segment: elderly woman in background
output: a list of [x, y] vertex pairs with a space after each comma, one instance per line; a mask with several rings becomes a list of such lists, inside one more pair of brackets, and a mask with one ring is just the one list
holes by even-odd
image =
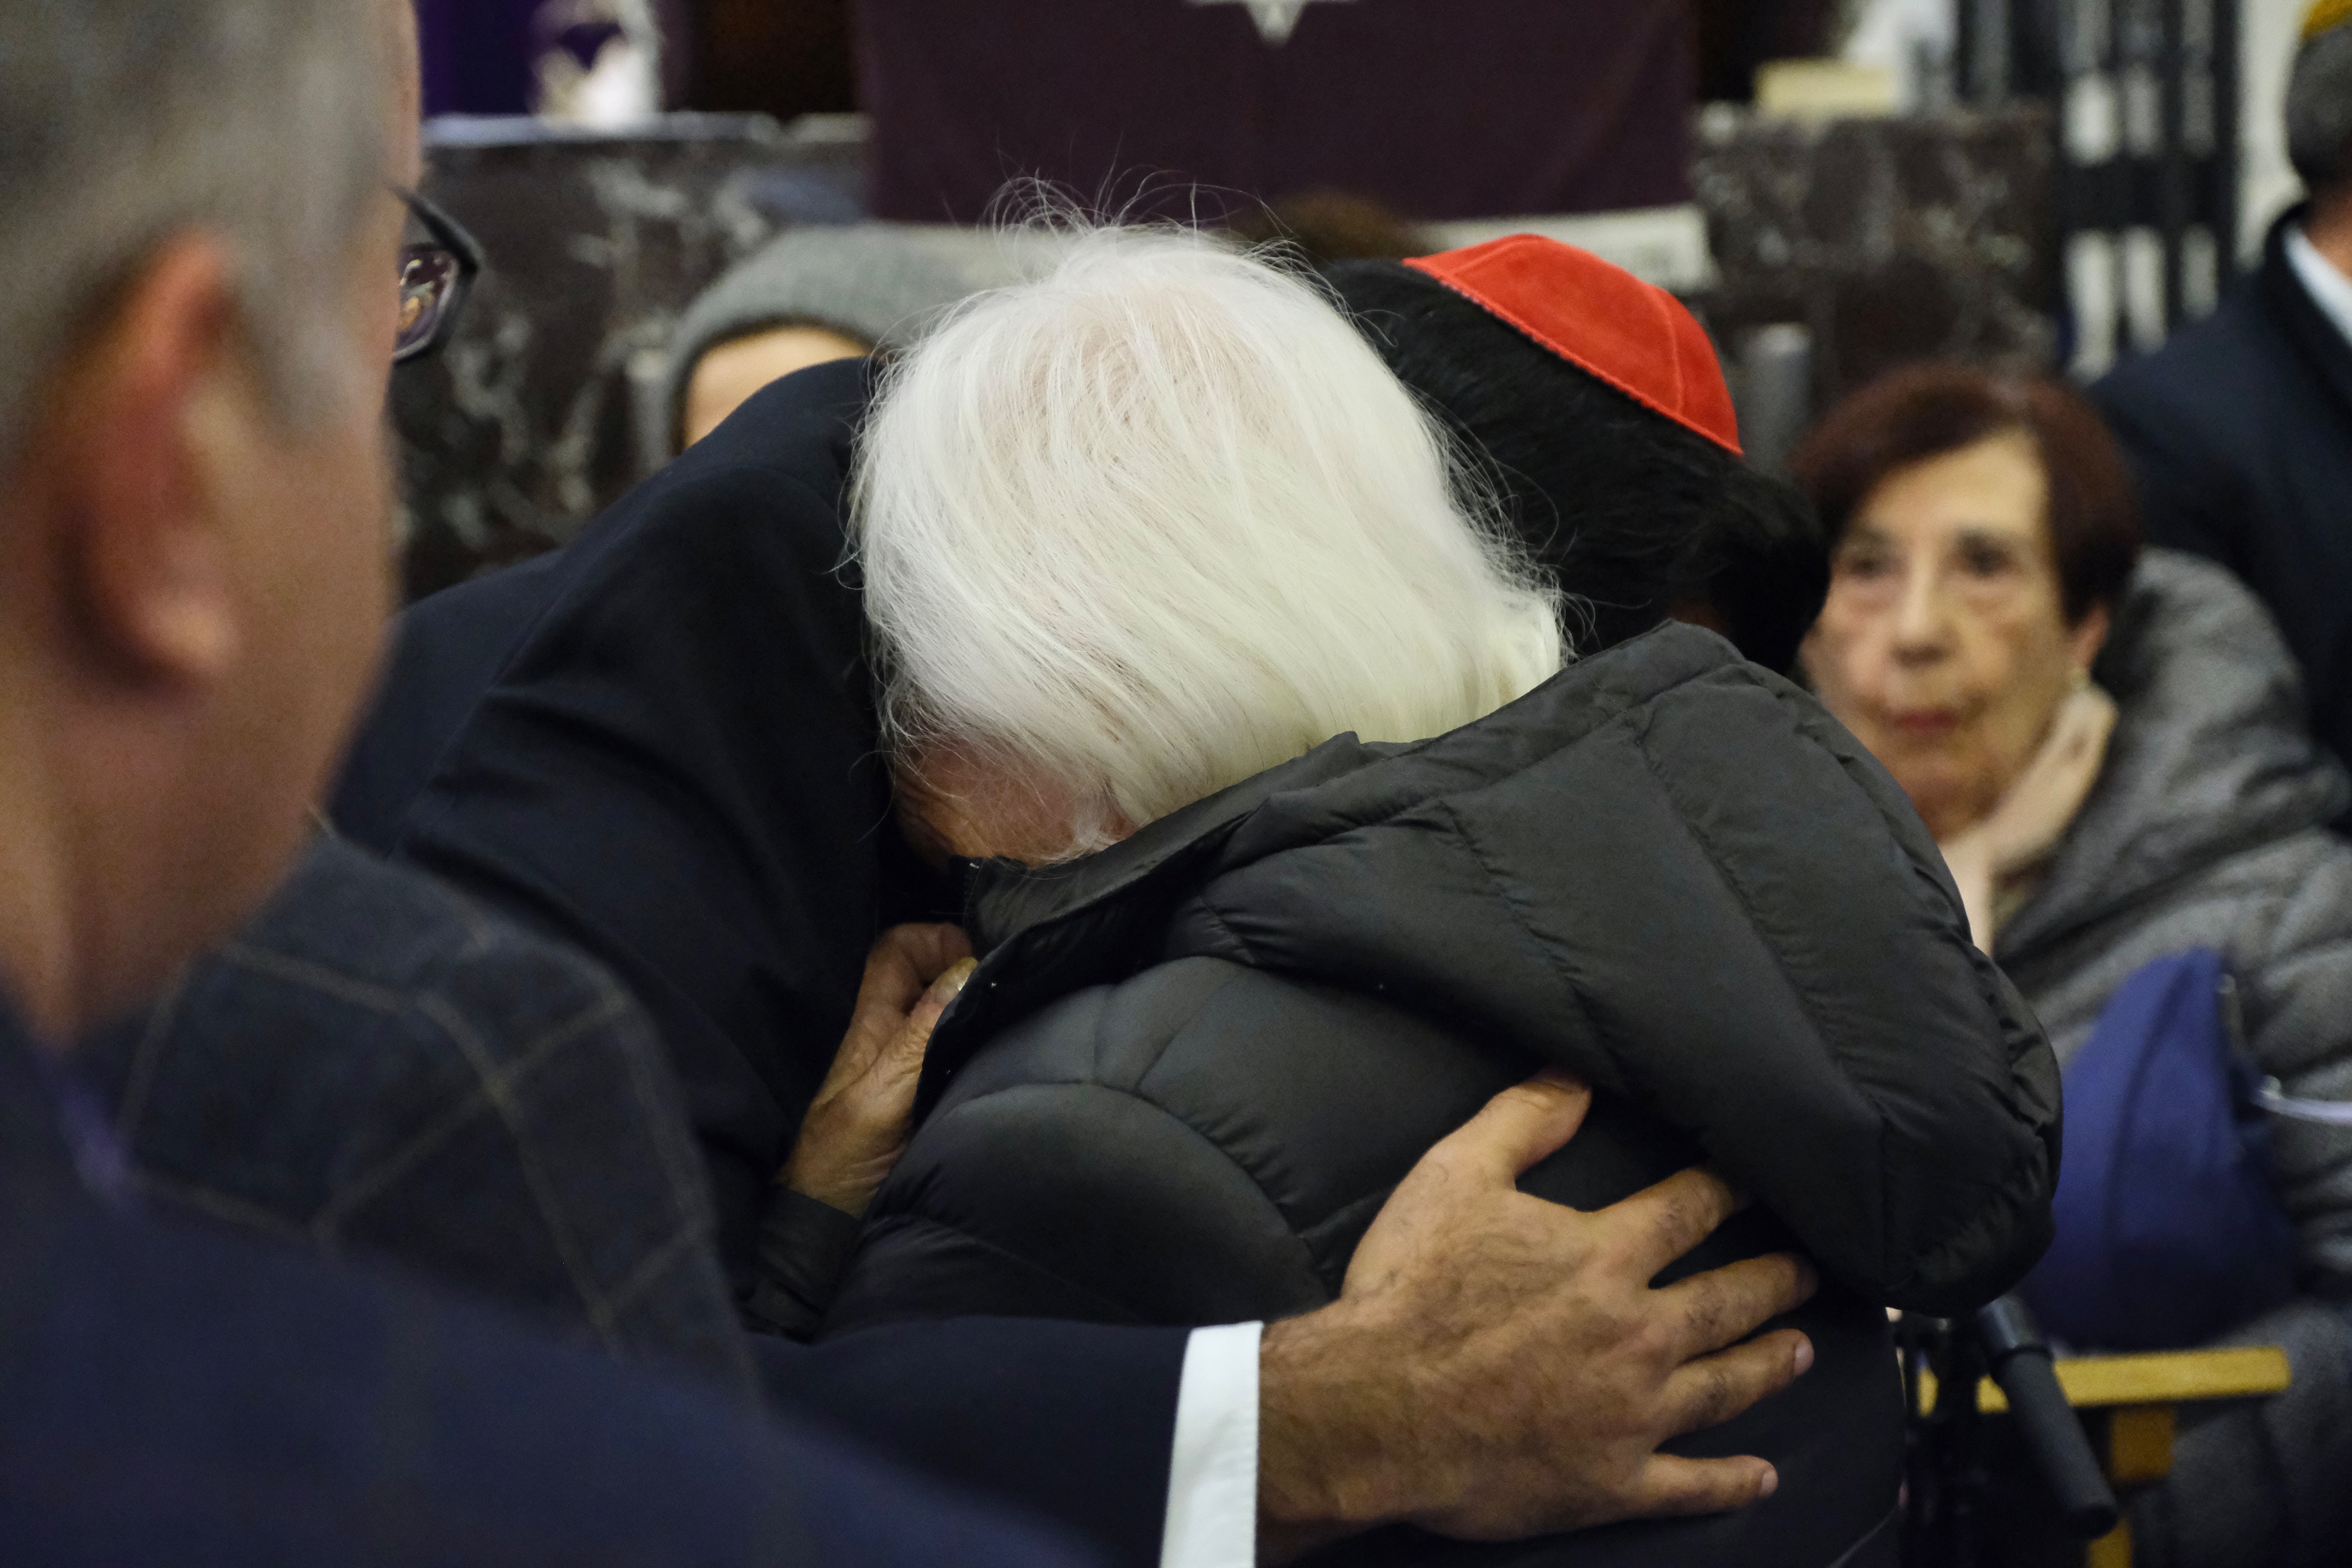
[[[1792, 456], [1792, 474], [1816, 502], [1833, 543], [1832, 591], [1803, 659], [1820, 697], [1888, 768], [1944, 848], [1977, 936], [2032, 1001], [2064, 1063], [2075, 1059], [2119, 986], [2148, 964], [2201, 946], [2220, 953], [2242, 998], [2245, 1042], [2262, 1067], [2298, 1096], [2352, 1098], [2352, 852], [2324, 829], [2347, 803], [2345, 775], [2308, 737], [2297, 674], [2271, 622], [2249, 592], [2220, 569], [2164, 550], [2141, 551], [2129, 477], [2096, 414], [2065, 386], [1958, 367], [1921, 367], [1893, 374], [1835, 408]], [[2171, 1479], [2138, 1502], [2134, 1538], [2148, 1561], [2203, 1565], [2336, 1562], [2347, 1525], [2346, 1476], [2352, 1473], [2352, 1322], [2340, 1303], [2352, 1288], [2352, 1130], [2282, 1121], [2273, 1134], [2275, 1186], [2298, 1236], [2301, 1296], [2236, 1329], [2231, 1341], [2286, 1345], [2295, 1386], [2267, 1405], [2228, 1406], [2184, 1433]]]
[[[919, 1131], [877, 1200], [825, 1332], [968, 1313], [1192, 1323], [1282, 1318], [1332, 1299], [1389, 1186], [1532, 1056], [1598, 1086], [1584, 1130], [1527, 1177], [1528, 1191], [1588, 1211], [1710, 1161], [1760, 1201], [1745, 1232], [1692, 1261], [1775, 1270], [1801, 1245], [1826, 1283], [1780, 1322], [1807, 1375], [1688, 1452], [1760, 1454], [1777, 1467], [1778, 1490], [1738, 1515], [1603, 1530], [1513, 1561], [1820, 1564], [1891, 1561], [1903, 1419], [1882, 1302], [1961, 1311], [2013, 1284], [2043, 1245], [2054, 1138], [2054, 1068], [2022, 1008], [1968, 936], [1927, 837], [1881, 774], [1818, 706], [1704, 630], [1672, 625], [1565, 668], [1559, 599], [1484, 506], [1465, 503], [1439, 428], [1311, 284], [1199, 237], [1108, 233], [1084, 239], [1049, 277], [971, 302], [890, 371], [861, 444], [852, 529], [886, 678], [884, 722], [911, 832], [940, 856], [976, 862], [966, 914], [982, 965], [934, 1039]], [[1570, 344], [1638, 386], [1705, 381], [1637, 362], [1698, 339], [1687, 317], [1655, 311]], [[1342, 1548], [1352, 1562], [1427, 1561], [1455, 1550], [1405, 1533]]]

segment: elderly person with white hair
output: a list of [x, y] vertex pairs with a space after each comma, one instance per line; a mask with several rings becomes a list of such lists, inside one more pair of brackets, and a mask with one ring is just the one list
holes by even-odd
[[[1534, 1063], [1594, 1086], [1582, 1132], [1525, 1176], [1528, 1194], [1600, 1210], [1708, 1160], [1759, 1203], [1656, 1285], [1700, 1267], [1781, 1268], [1771, 1248], [1801, 1246], [1826, 1276], [1820, 1294], [1778, 1322], [1808, 1375], [1677, 1454], [1759, 1453], [1777, 1466], [1778, 1490], [1745, 1511], [1578, 1536], [1574, 1561], [1891, 1562], [1903, 1414], [1881, 1306], [1956, 1312], [2013, 1284], [2046, 1242], [2057, 1116], [2055, 1071], [2038, 1028], [1969, 935], [1934, 845], [1885, 774], [1815, 703], [1699, 629], [1674, 625], [1570, 664], [1556, 591], [1533, 576], [1427, 418], [1348, 322], [1306, 282], [1210, 241], [1116, 231], [1090, 236], [1046, 277], [970, 301], [889, 372], [862, 442], [852, 530], [886, 677], [885, 725], [912, 835], [972, 868], [966, 920], [983, 964], [933, 1037], [919, 1132], [877, 1197], [826, 1332], [934, 1315], [1001, 1314], [1182, 1323], [1287, 1317], [1333, 1300], [1390, 1189], [1433, 1144]], [[1402, 1531], [1349, 1547], [1351, 1562], [1449, 1550]], [[1689, 1385], [1691, 1427], [1706, 1420], [1705, 1376]]]

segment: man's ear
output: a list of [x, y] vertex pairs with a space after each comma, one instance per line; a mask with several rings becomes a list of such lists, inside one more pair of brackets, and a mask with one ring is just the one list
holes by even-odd
[[239, 345], [233, 265], [219, 241], [194, 235], [170, 242], [138, 275], [62, 384], [58, 415], [64, 435], [52, 484], [61, 505], [58, 559], [69, 607], [96, 655], [132, 677], [203, 685], [235, 663], [241, 635], [231, 548], [200, 451], [208, 422], [220, 416], [225, 397], [234, 405], [251, 377]]

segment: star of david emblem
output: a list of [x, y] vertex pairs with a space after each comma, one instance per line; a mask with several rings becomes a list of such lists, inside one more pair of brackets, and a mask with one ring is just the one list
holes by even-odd
[[1189, 0], [1195, 5], [1238, 4], [1246, 5], [1264, 41], [1270, 47], [1279, 47], [1287, 41], [1297, 27], [1306, 5], [1316, 3], [1347, 3], [1347, 0]]

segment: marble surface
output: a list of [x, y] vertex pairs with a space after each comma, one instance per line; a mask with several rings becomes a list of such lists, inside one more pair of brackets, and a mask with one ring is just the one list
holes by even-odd
[[[688, 302], [729, 267], [787, 225], [854, 222], [862, 213], [864, 146], [856, 117], [813, 117], [787, 130], [757, 117], [674, 117], [633, 136], [565, 134], [516, 120], [436, 121], [427, 189], [485, 242], [492, 266], [446, 355], [395, 375], [394, 408], [404, 447], [407, 587], [412, 598], [560, 544], [667, 455], [667, 412], [658, 397], [670, 331]], [[1813, 408], [1896, 362], [1933, 355], [1991, 356], [2046, 366], [2053, 351], [2056, 297], [2051, 124], [2039, 111], [1808, 125], [1711, 110], [1700, 119], [1694, 186], [1714, 255], [1715, 278], [1692, 301], [1734, 362], [1771, 327], [1809, 329]]]
[[791, 136], [762, 117], [674, 117], [641, 133], [621, 136], [558, 133], [524, 120], [434, 121], [426, 191], [482, 240], [490, 261], [457, 337], [442, 356], [395, 373], [393, 412], [403, 440], [406, 588], [412, 598], [560, 544], [667, 455], [667, 421], [656, 397], [675, 319], [701, 288], [788, 222], [853, 220], [859, 214], [858, 157], [820, 139]]
[[1748, 334], [1776, 324], [1801, 324], [1811, 332], [1815, 407], [1822, 407], [1895, 365], [1928, 357], [1990, 359], [2048, 369], [2055, 355], [2061, 285], [2053, 189], [2055, 152], [2051, 117], [2039, 108], [1917, 118], [1804, 123], [1713, 107], [1700, 117], [1695, 195], [1706, 216], [1719, 281], [1693, 299], [1718, 341], [1735, 357]]

